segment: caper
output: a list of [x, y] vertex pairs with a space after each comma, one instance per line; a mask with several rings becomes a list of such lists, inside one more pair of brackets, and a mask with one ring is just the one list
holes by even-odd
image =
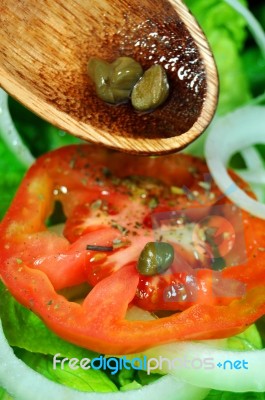
[[113, 88], [107, 84], [104, 85], [96, 87], [96, 90], [98, 97], [106, 102], [113, 104], [118, 104], [127, 101], [130, 95], [131, 91], [114, 88]]
[[96, 90], [96, 92], [99, 98], [107, 102], [113, 103], [114, 101], [114, 97], [108, 83], [109, 82], [110, 68], [110, 64], [100, 59], [96, 58], [91, 58], [88, 63], [88, 74], [95, 84]]
[[88, 73], [90, 77], [96, 85], [96, 87], [101, 86], [107, 83], [109, 79], [110, 68], [110, 64], [107, 62], [103, 60], [102, 60], [95, 57], [91, 57], [88, 63], [87, 69], [88, 67]]
[[95, 84], [96, 88], [96, 92], [99, 98], [109, 103], [116, 104], [128, 101], [133, 87], [143, 73], [141, 66], [136, 61], [129, 57], [121, 57], [119, 58], [111, 64], [110, 64], [103, 60], [94, 57], [89, 60], [88, 67], [88, 74]]
[[174, 251], [173, 247], [169, 243], [163, 242], [148, 242], [145, 246], [140, 255], [137, 266], [138, 271], [143, 275], [147, 275], [150, 276], [161, 273], [165, 271], [169, 268], [173, 261], [174, 257]]
[[142, 77], [134, 87], [132, 91], [131, 100], [133, 106], [136, 110], [141, 111], [150, 111], [156, 108], [166, 101], [169, 93], [169, 86], [166, 73], [164, 69], [161, 65], [153, 65], [144, 73]]
[[113, 88], [126, 89], [131, 91], [133, 87], [143, 74], [143, 70], [140, 64], [130, 57], [120, 57], [111, 64], [112, 70], [110, 83]]

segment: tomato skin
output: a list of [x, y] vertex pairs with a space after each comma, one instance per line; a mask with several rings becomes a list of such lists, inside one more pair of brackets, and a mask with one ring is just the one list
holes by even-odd
[[[204, 191], [200, 190], [199, 181], [208, 172], [205, 164], [200, 160], [187, 156], [181, 155], [158, 159], [137, 158], [96, 149], [92, 146], [69, 146], [41, 157], [29, 171], [22, 183], [12, 205], [0, 226], [0, 270], [1, 278], [16, 299], [39, 315], [52, 330], [65, 339], [93, 350], [110, 354], [121, 354], [139, 351], [148, 347], [177, 340], [185, 340], [218, 338], [238, 333], [265, 313], [265, 291], [264, 256], [262, 252], [265, 243], [264, 222], [250, 217], [244, 212], [245, 236], [249, 258], [246, 264], [235, 267], [229, 267], [218, 273], [219, 282], [233, 278], [246, 285], [246, 295], [242, 298], [214, 296], [210, 289], [217, 274], [207, 268], [196, 268], [196, 274], [190, 264], [187, 270], [178, 270], [176, 262], [165, 275], [148, 278], [139, 274], [135, 268], [139, 253], [147, 242], [154, 240], [150, 214], [178, 210], [189, 206], [192, 214], [203, 201], [206, 206], [198, 218], [202, 218], [220, 194], [216, 187], [212, 187], [213, 199]], [[131, 301], [149, 310], [184, 310], [169, 317], [152, 321], [126, 321], [125, 314]], [[61, 201], [67, 220], [63, 236], [48, 231], [44, 223], [51, 213], [56, 200]], [[81, 305], [68, 301], [55, 291], [88, 281], [94, 287]], [[188, 297], [185, 301], [165, 301], [164, 290], [172, 284], [181, 285]], [[189, 184], [188, 194], [199, 192], [191, 201], [185, 193], [176, 197], [170, 192], [168, 184], [180, 188]], [[147, 174], [152, 177], [143, 182], [129, 180], [125, 184], [122, 178], [131, 174]], [[110, 246], [120, 244], [111, 251], [88, 251], [85, 245]], [[187, 283], [192, 277], [197, 292], [192, 294], [192, 286]], [[148, 206], [155, 196], [159, 199], [159, 204]], [[163, 177], [162, 184], [157, 184], [156, 177], [161, 173]], [[194, 174], [188, 171], [191, 164], [198, 171]]]

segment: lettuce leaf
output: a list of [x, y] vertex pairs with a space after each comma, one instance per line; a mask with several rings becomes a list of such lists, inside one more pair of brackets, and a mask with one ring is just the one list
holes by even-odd
[[0, 221], [8, 208], [18, 186], [25, 172], [25, 168], [14, 156], [9, 150], [0, 138], [0, 171], [3, 171], [5, 173], [1, 173], [0, 186]]
[[220, 82], [220, 87], [219, 104], [217, 110], [219, 114], [224, 114], [247, 102], [251, 97], [248, 80], [246, 75], [241, 57], [241, 53], [247, 34], [245, 21], [240, 15], [224, 2], [219, 0], [186, 0], [185, 2], [199, 22], [206, 35], [212, 49], [216, 62], [219, 74]]
[[45, 121], [24, 107], [19, 103], [10, 97], [9, 100], [9, 110], [15, 125], [18, 131], [23, 138], [24, 142], [30, 149], [33, 155], [37, 157], [44, 153], [56, 148], [66, 145], [80, 142], [80, 140], [75, 137], [68, 134]]
[[2, 321], [4, 331], [9, 344], [26, 350], [32, 352], [41, 353], [45, 355], [52, 355], [60, 353], [62, 357], [66, 357], [71, 358], [76, 357], [80, 359], [85, 357], [90, 358], [97, 357], [97, 353], [90, 351], [67, 342], [60, 338], [46, 327], [44, 323], [32, 312], [24, 307], [16, 301], [3, 284], [0, 281], [0, 296], [1, 300], [0, 305], [0, 317]]
[[30, 367], [47, 378], [51, 380], [77, 390], [89, 392], [113, 392], [118, 391], [116, 386], [103, 371], [90, 369], [85, 370], [81, 368], [75, 370], [71, 369], [68, 363], [66, 363], [61, 367], [53, 368], [53, 357], [40, 354], [32, 353], [18, 348], [15, 352], [18, 357]]
[[257, 96], [263, 94], [265, 90], [265, 59], [262, 55], [260, 51], [256, 48], [251, 47], [244, 53], [242, 59], [247, 77], [250, 83], [252, 92], [254, 96]]
[[4, 389], [0, 387], [0, 400], [13, 400], [13, 399]]
[[245, 330], [245, 331], [235, 336], [233, 336], [227, 339], [227, 346], [229, 350], [234, 350], [238, 351], [262, 349], [263, 347], [262, 340], [258, 330], [255, 324], [254, 324], [250, 326]]
[[[66, 363], [63, 369], [58, 367], [53, 370], [53, 355], [60, 353], [61, 357], [76, 358], [80, 359], [85, 358], [94, 359], [98, 354], [67, 342], [60, 338], [47, 328], [44, 324], [35, 314], [18, 303], [11, 295], [0, 281], [0, 315], [6, 337], [10, 345], [16, 347], [16, 354], [20, 358], [33, 369], [52, 380], [70, 387], [84, 391], [110, 392], [117, 391], [117, 387], [107, 375], [104, 371], [90, 369], [84, 370], [80, 368], [74, 372]], [[3, 400], [9, 400], [9, 397], [3, 397]]]

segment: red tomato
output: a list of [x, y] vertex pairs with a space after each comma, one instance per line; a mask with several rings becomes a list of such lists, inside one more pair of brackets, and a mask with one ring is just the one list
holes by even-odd
[[[219, 271], [212, 270], [212, 252], [218, 252], [222, 257], [231, 244], [231, 240], [222, 241], [214, 240], [212, 247], [205, 241], [208, 250], [200, 253], [194, 244], [194, 237], [199, 238], [212, 207], [228, 202], [214, 184], [210, 184], [208, 171], [204, 161], [183, 154], [154, 158], [131, 156], [89, 146], [69, 146], [42, 156], [28, 172], [1, 226], [0, 272], [2, 280], [17, 299], [38, 314], [50, 328], [67, 340], [100, 352], [113, 353], [133, 352], [151, 346], [176, 340], [217, 338], [239, 332], [265, 312], [265, 279], [262, 249], [265, 243], [264, 222], [243, 213], [248, 261], [243, 265], [225, 268]], [[140, 254], [146, 243], [161, 239], [161, 228], [163, 240], [171, 242], [174, 248], [174, 261], [166, 273], [147, 276], [138, 273], [136, 267]], [[124, 317], [128, 306], [132, 302], [148, 310], [186, 310], [168, 317], [153, 321], [138, 322], [126, 321]], [[82, 305], [68, 301], [55, 291], [75, 286], [85, 282], [95, 287], [86, 297]], [[63, 232], [58, 234], [47, 228], [46, 223], [52, 212], [56, 201], [62, 204], [66, 220]], [[211, 219], [206, 228], [220, 228], [222, 233], [232, 233], [230, 224], [224, 223], [225, 216]]]

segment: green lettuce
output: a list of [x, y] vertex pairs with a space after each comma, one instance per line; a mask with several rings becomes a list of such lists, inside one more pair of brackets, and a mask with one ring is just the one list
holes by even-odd
[[263, 94], [265, 90], [265, 59], [262, 55], [260, 51], [256, 48], [250, 47], [252, 48], [247, 49], [245, 53], [244, 53], [242, 57], [242, 61], [244, 65], [244, 69], [247, 77], [250, 83], [253, 95], [256, 96]]
[[[248, 40], [247, 44], [246, 49], [242, 56], [242, 60], [247, 78], [250, 84], [253, 96], [259, 96], [265, 93], [265, 57], [261, 52], [256, 46], [253, 40]], [[254, 15], [260, 23], [265, 31], [265, 2], [261, 0], [259, 1], [250, 3], [252, 7], [252, 11]]]
[[256, 326], [256, 325], [253, 324], [240, 334], [231, 337], [227, 339], [227, 345], [228, 349], [239, 351], [250, 350], [255, 350], [262, 349], [263, 347], [262, 340], [259, 332]]
[[13, 400], [13, 399], [4, 389], [0, 387], [0, 400]]
[[36, 115], [31, 112], [13, 99], [9, 97], [9, 110], [15, 125], [23, 140], [30, 149], [32, 154], [37, 157], [46, 152], [56, 148], [71, 144], [80, 142], [80, 140], [53, 126]]
[[6, 146], [0, 138], [0, 170], [5, 172], [1, 174], [0, 185], [0, 221], [8, 208], [18, 186], [25, 172], [25, 168], [14, 156]]
[[41, 353], [47, 355], [53, 355], [59, 353], [64, 357], [72, 358], [76, 357], [80, 359], [85, 357], [92, 358], [97, 357], [97, 353], [89, 351], [65, 341], [60, 338], [51, 331], [45, 325], [35, 314], [18, 303], [10, 294], [3, 284], [0, 281], [0, 296], [1, 300], [0, 305], [0, 315], [6, 337], [10, 345], [13, 346], [19, 347], [31, 352]]
[[251, 97], [249, 84], [242, 60], [241, 55], [247, 34], [245, 21], [239, 14], [223, 1], [217, 0], [186, 0], [185, 2], [200, 24], [209, 42], [215, 58], [218, 70], [220, 81], [220, 90], [218, 110], [218, 114], [224, 114], [247, 102]]
[[18, 303], [10, 294], [3, 284], [0, 282], [0, 315], [6, 337], [10, 345], [17, 348], [17, 355], [28, 365], [48, 378], [52, 380], [83, 391], [95, 391], [112, 392], [118, 390], [116, 386], [103, 371], [90, 369], [86, 370], [78, 369], [78, 373], [72, 370], [66, 364], [64, 369], [59, 368], [53, 369], [53, 363], [52, 356], [59, 353], [63, 357], [80, 359], [85, 358], [94, 359], [98, 354], [67, 342], [60, 338], [47, 328], [44, 324], [35, 314]]
[[33, 353], [20, 349], [15, 349], [15, 352], [18, 357], [30, 367], [37, 372], [40, 373], [50, 380], [81, 391], [92, 392], [114, 392], [119, 390], [116, 386], [103, 371], [90, 369], [85, 370], [81, 368], [77, 370], [71, 369], [68, 363], [64, 363], [63, 368], [60, 367], [54, 368], [53, 357], [42, 354]]

